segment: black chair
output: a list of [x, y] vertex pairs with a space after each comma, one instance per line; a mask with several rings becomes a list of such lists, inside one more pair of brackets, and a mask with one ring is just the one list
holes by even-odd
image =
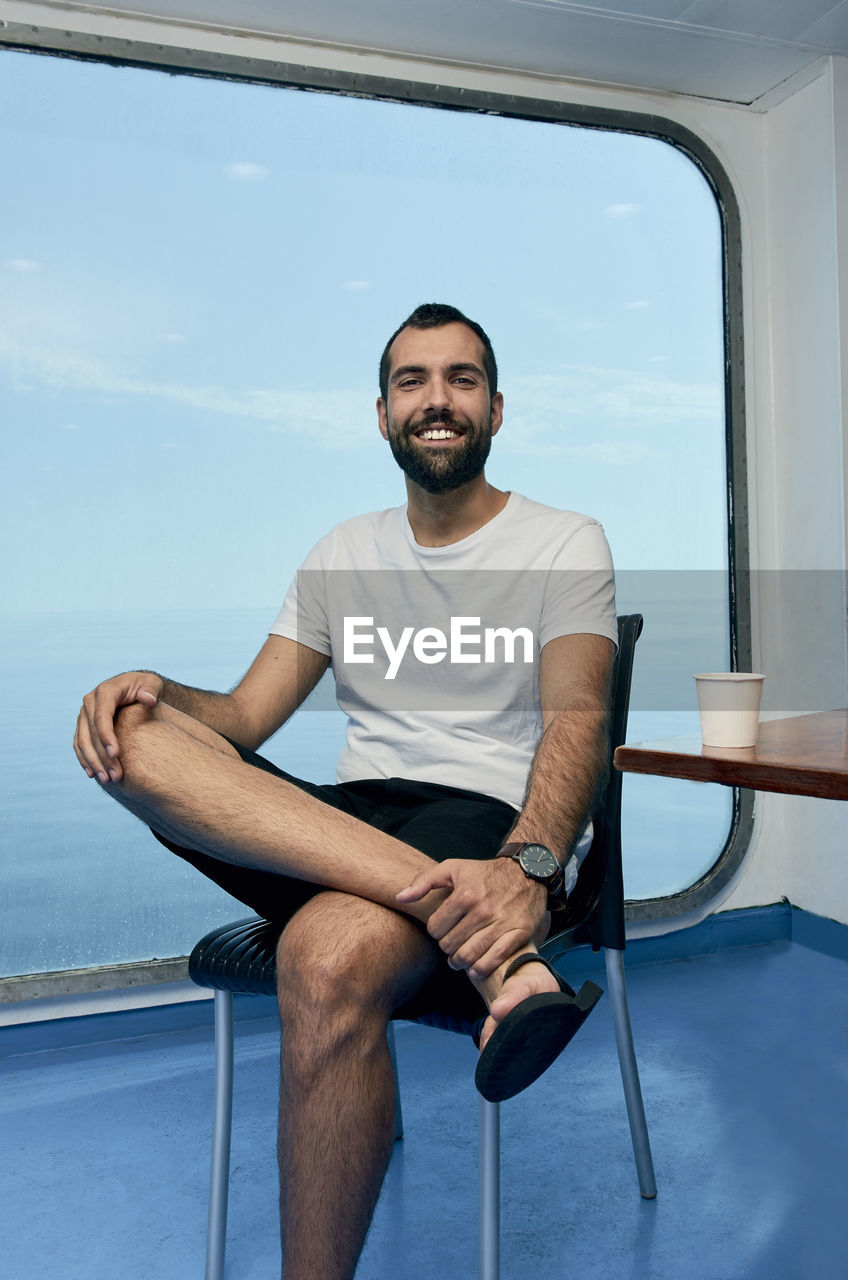
[[[594, 818], [594, 840], [581, 868], [578, 881], [557, 924], [557, 933], [545, 942], [542, 951], [550, 960], [583, 943], [598, 951], [603, 948], [614, 1029], [641, 1195], [649, 1200], [657, 1194], [626, 996], [623, 960], [625, 935], [620, 826], [622, 777], [612, 766], [612, 753], [625, 739], [635, 643], [642, 629], [642, 615], [632, 614], [618, 617], [619, 646], [614, 670], [610, 732], [610, 769], [603, 798]], [[234, 993], [275, 995], [277, 982], [275, 954], [280, 928], [254, 916], [211, 931], [196, 945], [189, 959], [189, 975], [196, 984], [215, 989], [215, 1083], [211, 1181], [207, 1242], [206, 1280], [223, 1280], [225, 1252], [232, 1108]], [[480, 1280], [497, 1280], [499, 1273], [499, 1107], [481, 1098], [479, 1145], [480, 1189], [478, 1252]], [[413, 1004], [395, 1012], [395, 1019], [406, 1018], [442, 1027], [465, 1029], [477, 1014], [472, 1007], [446, 1010], [434, 1006], [427, 989]], [[393, 1028], [389, 1025], [389, 1042], [397, 1080]], [[400, 1096], [398, 1092], [397, 1137], [402, 1135]], [[456, 987], [473, 995], [469, 982]]]

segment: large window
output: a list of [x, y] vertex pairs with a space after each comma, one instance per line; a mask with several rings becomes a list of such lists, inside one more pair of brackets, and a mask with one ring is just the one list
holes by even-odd
[[[488, 469], [494, 483], [554, 505], [587, 511], [604, 523], [620, 573], [620, 606], [645, 612], [630, 738], [697, 728], [690, 671], [728, 664], [726, 484], [721, 228], [714, 196], [702, 173], [681, 151], [655, 137], [115, 67], [7, 51], [0, 54], [0, 135], [6, 195], [0, 207], [0, 408], [5, 486], [3, 882], [7, 905], [0, 948], [2, 973], [36, 972], [182, 954], [201, 931], [241, 909], [168, 853], [84, 777], [70, 749], [79, 697], [106, 674], [142, 665], [209, 688], [233, 685], [262, 643], [289, 580], [311, 543], [339, 518], [403, 501], [403, 485], [375, 427], [376, 360], [390, 331], [421, 300], [452, 301], [489, 330], [502, 368], [506, 415]], [[731, 798], [717, 789], [628, 778], [624, 835], [627, 897], [641, 900], [679, 892], [709, 871], [728, 837]], [[341, 726], [336, 711], [304, 709], [266, 749], [285, 766], [318, 780], [331, 779]]]

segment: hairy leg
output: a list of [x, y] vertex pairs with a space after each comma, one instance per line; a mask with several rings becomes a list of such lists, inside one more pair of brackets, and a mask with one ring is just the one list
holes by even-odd
[[[99, 784], [133, 814], [175, 843], [230, 862], [289, 875], [396, 909], [396, 894], [433, 861], [427, 855], [341, 811], [335, 809], [292, 784], [245, 763], [225, 739], [207, 727], [162, 703], [150, 709], [136, 704], [122, 709], [116, 723], [124, 774], [122, 782]], [[405, 913], [424, 922], [446, 894], [438, 889]]]
[[332, 892], [319, 895], [299, 911], [282, 934], [278, 950], [279, 1000], [282, 1027], [279, 1150], [281, 1189], [281, 1223], [285, 1280], [351, 1280], [362, 1249], [392, 1149], [394, 1137], [395, 1086], [385, 1034], [392, 1009], [412, 995], [440, 962], [438, 949], [419, 924], [371, 902]]
[[[385, 1034], [392, 1010], [409, 999], [444, 959], [421, 925], [379, 905], [340, 893], [325, 892], [306, 904], [284, 930], [277, 950], [278, 994], [282, 1028], [279, 1133], [280, 1201], [284, 1280], [351, 1280], [367, 1235], [394, 1143], [395, 1085]], [[503, 1005], [501, 1017], [519, 1000], [539, 990], [557, 989], [555, 981], [543, 966], [526, 965], [503, 987], [501, 969], [477, 986]], [[489, 1018], [484, 1033], [484, 1042], [495, 1025]]]

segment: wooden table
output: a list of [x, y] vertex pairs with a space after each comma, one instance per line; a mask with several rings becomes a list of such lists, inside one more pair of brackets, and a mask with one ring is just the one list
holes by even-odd
[[768, 791], [848, 801], [848, 708], [760, 723], [757, 746], [737, 749], [702, 747], [699, 736], [619, 746], [615, 752], [614, 763], [619, 771], [672, 777]]

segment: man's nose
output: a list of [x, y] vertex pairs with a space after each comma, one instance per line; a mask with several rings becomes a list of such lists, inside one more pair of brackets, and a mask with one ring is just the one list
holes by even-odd
[[435, 377], [428, 381], [425, 410], [430, 411], [446, 410], [452, 408], [452, 397], [450, 384], [446, 379]]

